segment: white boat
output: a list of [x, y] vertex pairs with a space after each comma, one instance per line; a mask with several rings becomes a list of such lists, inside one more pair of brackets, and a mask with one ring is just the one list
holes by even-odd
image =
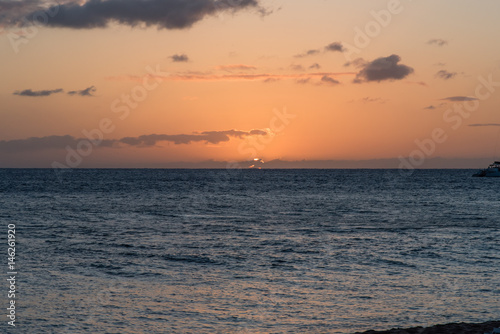
[[477, 177], [500, 177], [500, 163], [499, 161], [495, 161], [495, 162], [489, 165], [488, 168], [484, 169], [479, 171], [472, 176]]

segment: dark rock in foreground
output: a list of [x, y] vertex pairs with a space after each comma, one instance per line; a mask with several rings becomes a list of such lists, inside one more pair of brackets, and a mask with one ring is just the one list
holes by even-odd
[[478, 324], [460, 323], [454, 323], [443, 325], [438, 325], [430, 327], [425, 328], [421, 327], [417, 327], [405, 329], [394, 329], [383, 331], [374, 331], [372, 330], [364, 332], [358, 332], [354, 334], [479, 334], [488, 333], [492, 332], [494, 328], [500, 328], [500, 321], [491, 321], [487, 322]]

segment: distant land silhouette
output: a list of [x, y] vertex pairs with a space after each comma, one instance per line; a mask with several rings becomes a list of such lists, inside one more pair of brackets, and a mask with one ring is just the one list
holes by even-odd
[[[245, 169], [250, 168], [273, 169], [396, 169], [400, 168], [409, 169], [412, 167], [415, 169], [483, 169], [495, 160], [500, 160], [499, 158], [442, 158], [439, 157], [426, 159], [421, 165], [411, 165], [407, 158], [403, 164], [399, 158], [383, 159], [355, 160], [283, 160], [277, 159], [273, 160], [245, 161], [222, 161], [208, 160], [197, 162], [173, 162], [127, 161], [114, 162], [100, 161], [84, 161], [77, 168], [155, 168], [178, 169], [214, 169], [241, 168]], [[51, 168], [52, 160], [45, 158], [44, 159], [27, 161], [18, 161], [0, 160], [0, 168]]]
[[[147, 163], [141, 164], [140, 162], [127, 164], [126, 166], [120, 166], [112, 165], [95, 167], [113, 168], [117, 167], [130, 168], [176, 168], [199, 169], [251, 168], [274, 169], [394, 169], [401, 168], [402, 162], [396, 158], [390, 159], [350, 160], [303, 160], [293, 161], [277, 159], [263, 162], [257, 161], [218, 161], [210, 160], [198, 162], [193, 162]], [[490, 164], [495, 158], [459, 159], [439, 158], [428, 158], [419, 166], [414, 166], [415, 169], [480, 169]], [[408, 169], [407, 164], [404, 168]]]

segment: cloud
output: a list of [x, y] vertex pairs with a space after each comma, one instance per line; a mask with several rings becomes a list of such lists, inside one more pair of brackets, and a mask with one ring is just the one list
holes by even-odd
[[78, 141], [73, 137], [68, 135], [64, 136], [57, 136], [53, 136], [39, 137], [33, 137], [26, 139], [22, 139], [6, 141], [4, 140], [0, 141], [0, 151], [12, 153], [23, 151], [33, 151], [47, 149], [64, 149], [68, 145], [74, 147]]
[[436, 77], [446, 80], [450, 79], [456, 76], [458, 74], [455, 72], [449, 72], [445, 70], [440, 70], [435, 74], [435, 78]]
[[445, 101], [456, 102], [471, 101], [478, 100], [477, 98], [464, 96], [452, 96], [454, 97], [449, 97], [441, 99], [439, 99]]
[[364, 104], [371, 103], [376, 103], [383, 104], [387, 102], [389, 100], [381, 98], [379, 98], [365, 97], [360, 99], [354, 100], [354, 99], [347, 102], [350, 103], [360, 102]]
[[344, 63], [344, 67], [354, 66], [356, 68], [361, 68], [367, 65], [368, 62], [366, 61], [362, 58], [357, 58], [352, 61]]
[[[138, 26], [155, 26], [161, 29], [185, 29], [208, 16], [215, 15], [222, 12], [236, 12], [241, 10], [253, 8], [263, 15], [268, 14], [259, 4], [259, 0], [192, 0], [186, 1], [176, 0], [72, 0], [51, 7], [45, 10], [54, 14], [48, 16], [46, 25], [50, 27], [63, 27], [79, 29], [106, 28], [111, 22], [115, 22], [133, 27]], [[29, 20], [34, 16], [35, 12], [27, 12], [25, 18]], [[17, 23], [14, 16], [3, 20]], [[29, 1], [23, 0], [23, 3]]]
[[296, 80], [296, 83], [301, 84], [306, 84], [310, 82], [311, 78], [302, 78], [304, 79], [300, 79]]
[[222, 70], [230, 72], [234, 70], [242, 70], [240, 71], [249, 70], [254, 70], [258, 68], [256, 66], [241, 64], [230, 64], [228, 65], [220, 65], [215, 67], [216, 70]]
[[427, 41], [427, 44], [431, 45], [444, 46], [448, 44], [448, 41], [443, 39], [429, 39], [431, 40]]
[[400, 80], [406, 77], [410, 74], [414, 72], [413, 68], [402, 64], [398, 64], [401, 59], [398, 55], [393, 54], [393, 55], [387, 57], [383, 57], [379, 58], [367, 63], [363, 66], [361, 70], [356, 76], [354, 83], [369, 82], [373, 81], [378, 82], [385, 80]]
[[377, 102], [381, 103], [385, 103], [387, 101], [380, 98], [376, 98], [366, 97], [361, 99], [360, 98], [360, 102], [365, 103], [373, 103]]
[[[161, 79], [167, 81], [189, 81], [204, 82], [227, 81], [264, 81], [269, 79], [282, 80], [294, 80], [320, 78], [324, 76], [346, 76], [344, 75], [353, 76], [357, 74], [354, 72], [324, 72], [302, 73], [285, 74], [265, 73], [245, 74], [247, 73], [229, 74], [222, 74], [200, 73], [189, 72], [185, 73], [179, 73], [166, 76], [161, 75], [159, 76], [152, 75], [151, 78]], [[108, 80], [133, 81], [142, 83], [144, 77], [135, 75], [124, 75], [126, 76], [111, 77], [107, 77]]]
[[498, 123], [485, 123], [483, 124], [470, 124], [467, 126], [472, 127], [500, 127], [500, 124]]
[[187, 62], [189, 61], [189, 57], [185, 54], [176, 54], [169, 57], [174, 61], [172, 62]]
[[[268, 130], [259, 129], [255, 129], [248, 131], [233, 130], [223, 131], [206, 131], [201, 133], [172, 135], [162, 134], [156, 134], [144, 135], [137, 137], [126, 137], [119, 139], [106, 139], [99, 142], [94, 142], [95, 146], [102, 147], [113, 147], [117, 148], [130, 146], [137, 147], [150, 147], [155, 146], [160, 142], [170, 142], [177, 145], [184, 144], [190, 144], [196, 142], [202, 142], [214, 144], [230, 141], [231, 138], [237, 138], [241, 139], [251, 136], [264, 136], [269, 134]], [[26, 151], [33, 151], [51, 149], [64, 149], [68, 146], [75, 148], [78, 143], [89, 140], [85, 138], [77, 138], [68, 135], [60, 136], [54, 135], [43, 137], [32, 137], [27, 139], [9, 140], [4, 140], [0, 141], [0, 152], [14, 153]]]
[[410, 84], [417, 85], [421, 86], [428, 87], [427, 83], [426, 83], [422, 81], [414, 82], [416, 81], [405, 81], [406, 84]]
[[22, 1], [2, 0], [0, 0], [0, 9], [2, 12], [16, 9], [27, 8], [25, 7], [33, 8], [37, 8], [38, 5], [40, 5], [40, 1], [33, 0], [29, 1], [26, 0]]
[[23, 0], [19, 1], [5, 0], [0, 0], [0, 25], [15, 25], [17, 21], [25, 15], [29, 13], [34, 13], [43, 9], [44, 2], [41, 0]]
[[346, 50], [340, 42], [333, 42], [326, 46], [325, 47], [325, 51], [339, 52], [343, 52]]
[[434, 110], [441, 107], [446, 106], [447, 104], [446, 102], [442, 102], [437, 105], [430, 105], [422, 109], [427, 110]]
[[291, 67], [290, 68], [295, 71], [303, 71], [305, 70], [303, 66], [299, 64], [300, 65], [293, 64], [289, 66]]
[[321, 83], [332, 85], [336, 85], [341, 83], [340, 82], [326, 75], [324, 75], [321, 79]]
[[37, 91], [33, 91], [30, 89], [25, 89], [27, 90], [20, 91], [16, 91], [12, 94], [15, 95], [33, 97], [42, 97], [49, 96], [53, 94], [62, 93], [64, 89], [45, 90]]
[[304, 53], [295, 55], [294, 57], [299, 58], [315, 55], [320, 53], [320, 50], [318, 49], [313, 49], [309, 50]]
[[131, 146], [153, 146], [162, 141], [172, 142], [177, 145], [182, 144], [189, 144], [195, 142], [204, 142], [213, 144], [217, 144], [221, 142], [225, 142], [229, 141], [231, 136], [232, 137], [241, 139], [245, 137], [260, 135], [267, 135], [268, 133], [266, 130], [256, 129], [249, 131], [242, 131], [232, 129], [234, 130], [220, 131], [207, 131], [199, 133], [189, 134], [172, 135], [160, 134], [145, 135], [138, 137], [126, 137], [116, 141], [116, 142], [127, 144]]
[[[346, 50], [340, 42], [334, 42], [329, 44], [323, 48], [324, 52], [342, 52], [346, 51]], [[321, 49], [311, 49], [303, 53], [295, 55], [294, 57], [299, 58], [316, 55], [320, 53], [321, 53]]]
[[71, 95], [90, 96], [94, 96], [92, 93], [96, 91], [96, 90], [95, 86], [91, 86], [87, 88], [82, 90], [72, 91], [70, 91], [66, 94]]
[[[20, 91], [16, 91], [12, 94], [15, 95], [33, 97], [43, 97], [48, 96], [59, 93], [63, 93], [65, 91], [62, 89], [46, 90], [34, 91], [30, 89], [25, 89], [27, 90]], [[70, 91], [66, 93], [69, 95], [92, 96], [94, 96], [92, 93], [96, 91], [96, 90], [95, 86], [91, 86], [85, 89], [81, 90]]]
[[310, 67], [309, 65], [309, 69], [319, 69], [322, 67], [317, 63], [312, 64]]

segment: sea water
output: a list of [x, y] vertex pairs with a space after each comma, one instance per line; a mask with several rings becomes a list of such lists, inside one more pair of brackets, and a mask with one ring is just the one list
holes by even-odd
[[471, 170], [417, 170], [412, 173], [395, 170], [203, 170], [115, 169], [103, 170], [83, 169], [57, 173], [50, 169], [0, 169], [0, 214], [4, 276], [1, 295], [2, 332], [10, 332], [8, 322], [7, 232], [9, 224], [15, 224], [16, 240], [16, 332], [29, 333], [352, 333], [358, 331], [454, 322], [479, 322], [498, 319], [500, 308], [500, 178], [471, 178]]

